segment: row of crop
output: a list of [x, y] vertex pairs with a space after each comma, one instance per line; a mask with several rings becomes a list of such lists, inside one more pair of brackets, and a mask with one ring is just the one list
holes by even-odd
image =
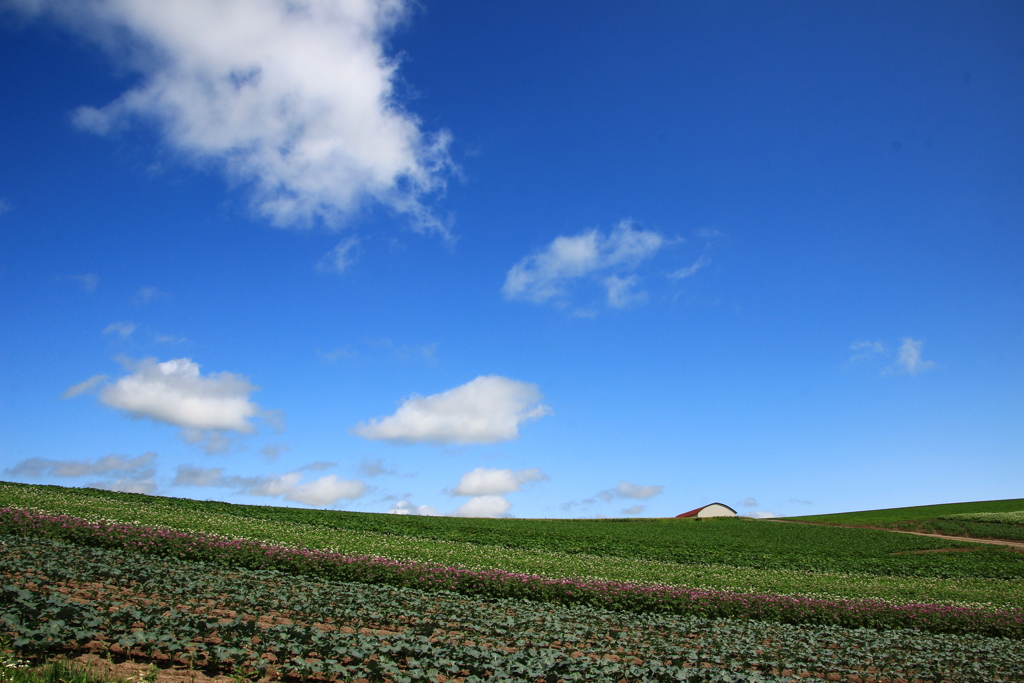
[[[258, 507], [123, 494], [86, 489], [0, 484], [0, 504], [41, 509], [96, 520], [105, 519], [260, 540], [270, 544], [419, 560], [478, 569], [495, 568], [515, 573], [598, 578], [631, 582], [682, 585], [720, 591], [881, 600], [896, 603], [930, 602], [951, 605], [980, 605], [1003, 608], [1024, 608], [1024, 581], [1012, 577], [1024, 578], [1024, 554], [960, 543], [976, 549], [970, 552], [911, 554], [907, 551], [941, 548], [946, 542], [916, 536], [878, 532], [898, 545], [881, 547], [878, 553], [901, 552], [896, 558], [931, 558], [941, 556], [958, 563], [950, 578], [937, 578], [934, 571], [915, 577], [844, 573], [842, 560], [817, 571], [781, 566], [765, 569], [734, 565], [710, 553], [700, 562], [688, 564], [606, 555], [602, 556], [431, 539], [282, 521], [270, 517], [250, 518], [238, 515], [239, 510], [260, 511]], [[736, 528], [751, 528], [764, 536], [746, 538], [749, 549], [781, 554], [776, 544], [789, 549], [794, 531], [807, 525], [742, 523]], [[521, 537], [535, 536], [543, 520], [458, 520], [471, 537], [476, 523], [487, 529], [490, 523], [522, 524]], [[643, 541], [659, 522], [608, 522], [609, 526], [630, 530], [635, 537]], [[395, 521], [396, 516], [305, 510], [331, 519], [334, 515]], [[724, 546], [733, 524], [715, 522], [696, 526], [712, 529]], [[831, 546], [820, 549], [822, 538], [807, 538], [807, 545], [824, 556]], [[568, 534], [582, 520], [562, 520], [556, 525]], [[682, 546], [694, 540], [685, 536], [678, 541]], [[827, 534], [835, 529], [816, 529]]]
[[800, 627], [743, 620], [716, 620], [670, 615], [618, 613], [584, 607], [554, 606], [519, 600], [481, 600], [450, 593], [311, 580], [270, 571], [239, 570], [168, 558], [140, 562], [133, 552], [80, 547], [40, 539], [1, 537], [0, 572], [8, 583], [0, 594], [0, 618], [25, 654], [43, 654], [98, 640], [122, 652], [248, 675], [295, 675], [345, 679], [436, 680], [436, 674], [470, 676], [485, 680], [652, 680], [773, 680], [774, 673], [848, 676], [852, 674], [969, 682], [1018, 681], [1024, 668], [1024, 643], [986, 637], [829, 627]]
[[495, 570], [475, 570], [421, 562], [270, 545], [258, 541], [228, 538], [145, 526], [93, 521], [14, 508], [0, 508], [0, 533], [40, 536], [111, 548], [125, 548], [142, 553], [202, 560], [259, 569], [270, 568], [336, 580], [386, 584], [500, 598], [519, 598], [571, 605], [586, 605], [637, 612], [665, 612], [725, 618], [745, 618], [797, 624], [801, 623], [880, 628], [915, 628], [932, 632], [976, 633], [1017, 638], [1024, 637], [1024, 609], [996, 610], [929, 604], [894, 604], [872, 600], [832, 600], [795, 596], [748, 594], [593, 579], [566, 578], [560, 579]]
[[773, 571], [794, 569], [815, 572], [872, 574], [876, 576], [969, 579], [983, 577], [1018, 581], [1024, 578], [1024, 556], [991, 548], [976, 549], [973, 553], [915, 553], [958, 545], [954, 542], [866, 529], [852, 529], [728, 519], [700, 525], [687, 520], [646, 520], [642, 521], [425, 518], [408, 519], [403, 516], [241, 505], [54, 487], [37, 487], [0, 483], [0, 500], [11, 506], [40, 508], [85, 517], [93, 514], [129, 521], [224, 533], [221, 528], [266, 526], [278, 533], [281, 527], [291, 526], [316, 536], [335, 536], [343, 542], [358, 537], [373, 538], [383, 554], [395, 555], [391, 549], [413, 544], [442, 548], [446, 543], [460, 548], [460, 554], [486, 556], [491, 547], [688, 564], [713, 564]]

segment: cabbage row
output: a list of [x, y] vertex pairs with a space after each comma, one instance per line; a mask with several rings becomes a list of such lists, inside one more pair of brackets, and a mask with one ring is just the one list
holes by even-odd
[[640, 614], [514, 599], [476, 598], [454, 593], [312, 579], [270, 570], [251, 570], [165, 557], [141, 556], [133, 551], [85, 547], [41, 538], [5, 536], [0, 537], [0, 628], [22, 654], [32, 656], [102, 647], [117, 657], [140, 657], [163, 663], [251, 677], [294, 677], [335, 680], [438, 681], [460, 678], [466, 681], [660, 681], [778, 683], [811, 677], [820, 679], [958, 681], [963, 683], [1024, 682], [1024, 642], [972, 635], [935, 634], [905, 629], [884, 631], [665, 614]]

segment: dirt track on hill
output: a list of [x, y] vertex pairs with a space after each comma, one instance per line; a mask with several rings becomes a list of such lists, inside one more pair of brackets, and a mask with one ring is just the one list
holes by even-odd
[[790, 523], [862, 529], [870, 529], [895, 533], [909, 534], [954, 541], [959, 541], [975, 543], [1006, 546], [1024, 553], [1024, 542], [996, 539], [976, 538], [960, 536], [955, 536], [903, 530], [872, 526], [828, 524], [813, 522], [803, 522], [795, 520], [771, 519], [765, 521], [785, 522]]

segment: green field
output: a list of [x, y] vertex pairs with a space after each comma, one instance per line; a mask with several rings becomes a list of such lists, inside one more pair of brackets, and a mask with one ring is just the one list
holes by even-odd
[[[803, 671], [815, 677], [915, 674], [921, 680], [1024, 681], [1024, 642], [1020, 636], [992, 638], [991, 613], [1024, 623], [1024, 554], [1010, 549], [872, 530], [739, 519], [689, 520], [542, 520], [430, 518], [241, 505], [0, 482], [0, 507], [40, 510], [103, 523], [106, 536], [75, 536], [59, 521], [42, 530], [9, 525], [0, 564], [5, 583], [1, 617], [26, 654], [39, 658], [93, 640], [116, 643], [119, 654], [255, 677], [270, 675], [353, 680], [666, 680], [721, 681], [792, 680]], [[557, 585], [586, 586], [603, 580], [635, 585], [700, 590], [770, 602], [773, 596], [827, 606], [827, 614], [771, 613], [755, 618], [710, 618], [716, 608], [660, 607], [653, 599], [617, 600], [614, 610]], [[325, 551], [447, 566], [482, 577], [441, 590], [386, 572], [356, 584], [339, 582], [322, 564]], [[873, 628], [857, 628], [858, 600], [896, 611], [925, 603], [953, 614], [951, 621], [919, 626], [930, 633], [872, 620]], [[189, 534], [201, 533], [241, 542], [313, 552], [308, 562], [268, 565], [243, 551], [193, 550]], [[511, 592], [486, 578], [493, 571], [534, 576], [533, 587]], [[124, 546], [134, 529], [173, 529], [136, 551]], [[954, 511], [949, 514], [1004, 513], [1004, 509]], [[282, 615], [280, 623], [256, 620], [268, 614]], [[31, 618], [49, 627], [29, 628]], [[266, 647], [253, 648], [254, 634]]]
[[969, 537], [1024, 541], [1024, 499], [1010, 499], [1006, 500], [969, 502], [898, 508], [786, 518], [795, 521], [822, 524], [885, 528]]

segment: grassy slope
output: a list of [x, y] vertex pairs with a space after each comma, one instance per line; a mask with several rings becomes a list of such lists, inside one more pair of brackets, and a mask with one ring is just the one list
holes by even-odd
[[[878, 597], [895, 601], [987, 602], [1008, 606], [1024, 606], [1024, 555], [1005, 550], [876, 531], [759, 522], [750, 520], [500, 520], [408, 517], [391, 515], [237, 505], [76, 489], [0, 483], [0, 505], [31, 507], [81, 516], [106, 518], [259, 539], [286, 544], [440, 562], [478, 568], [488, 567], [558, 576], [585, 576], [764, 592], [842, 595], [850, 597]], [[970, 552], [933, 552], [960, 547]]]
[[976, 538], [988, 538], [1019, 541], [1024, 541], [1024, 525], [973, 521], [961, 519], [950, 519], [949, 516], [971, 513], [1003, 513], [1024, 511], [1024, 499], [1009, 499], [1005, 500], [957, 503], [864, 511], [823, 515], [813, 515], [788, 518], [793, 521], [838, 525], [888, 528], [936, 533]]

